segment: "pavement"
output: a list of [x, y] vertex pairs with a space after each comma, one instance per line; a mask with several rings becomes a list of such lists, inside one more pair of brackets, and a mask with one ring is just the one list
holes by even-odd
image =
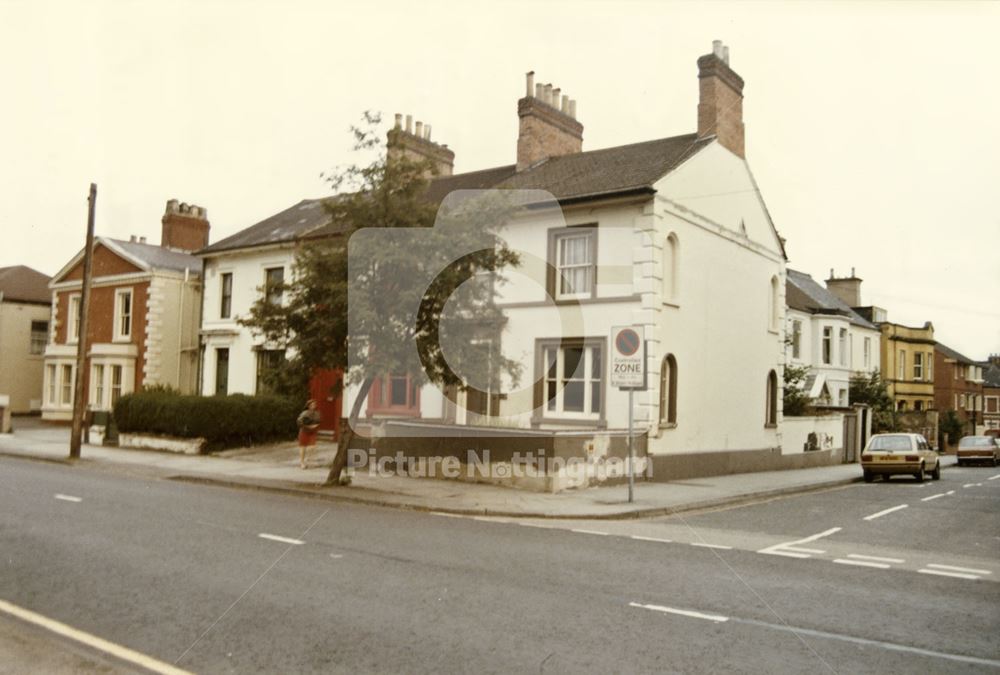
[[627, 485], [615, 485], [571, 490], [550, 494], [457, 480], [372, 475], [357, 471], [350, 486], [324, 486], [328, 467], [337, 448], [334, 443], [321, 441], [306, 470], [298, 467], [298, 450], [294, 442], [231, 450], [211, 455], [190, 455], [83, 444], [79, 460], [69, 460], [69, 428], [30, 418], [15, 418], [13, 433], [0, 435], [0, 455], [93, 466], [107, 466], [168, 479], [254, 489], [332, 500], [460, 515], [484, 515], [531, 518], [588, 519], [622, 519], [650, 517], [758, 501], [780, 496], [845, 485], [862, 480], [858, 464], [719, 476], [663, 482], [636, 482], [633, 503], [627, 501]]

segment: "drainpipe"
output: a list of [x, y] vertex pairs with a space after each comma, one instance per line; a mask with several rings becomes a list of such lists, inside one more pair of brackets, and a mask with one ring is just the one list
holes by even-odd
[[205, 295], [207, 260], [206, 258], [202, 258], [202, 265], [200, 281], [201, 289], [199, 308], [197, 320], [196, 341], [196, 390], [195, 394], [199, 396], [203, 395], [203, 379], [204, 371], [203, 367], [204, 355], [200, 330], [203, 322]]
[[183, 281], [180, 286], [180, 299], [177, 326], [179, 331], [176, 376], [176, 381], [178, 390], [182, 390], [181, 381], [181, 375], [182, 361], [186, 350], [184, 345], [185, 339], [184, 330], [184, 302], [189, 280], [190, 268], [185, 268]]

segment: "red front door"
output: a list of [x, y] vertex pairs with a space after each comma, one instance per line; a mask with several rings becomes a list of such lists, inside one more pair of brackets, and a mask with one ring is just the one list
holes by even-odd
[[342, 398], [339, 392], [335, 393], [335, 386], [341, 379], [341, 371], [333, 370], [317, 370], [313, 375], [310, 382], [310, 397], [316, 400], [321, 417], [320, 429], [326, 431], [332, 431], [335, 439], [339, 439], [339, 430], [342, 413]]

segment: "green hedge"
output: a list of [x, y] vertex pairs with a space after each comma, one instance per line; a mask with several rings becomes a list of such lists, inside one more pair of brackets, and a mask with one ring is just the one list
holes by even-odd
[[297, 401], [275, 396], [249, 396], [240, 394], [208, 397], [184, 395], [166, 391], [144, 391], [123, 396], [114, 407], [115, 424], [120, 432], [149, 433], [191, 438], [205, 437], [207, 450], [247, 446], [278, 440], [293, 438], [297, 431], [296, 419], [301, 410]]

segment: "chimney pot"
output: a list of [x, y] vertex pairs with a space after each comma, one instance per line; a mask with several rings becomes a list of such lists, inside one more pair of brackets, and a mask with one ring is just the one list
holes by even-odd
[[856, 276], [855, 269], [856, 268], [852, 266], [851, 271], [851, 276], [854, 277]]
[[564, 114], [568, 114], [569, 104], [569, 99], [568, 95], [562, 95], [561, 100], [561, 104], [560, 109]]
[[552, 98], [552, 94], [553, 88], [551, 83], [544, 86], [543, 98], [543, 102], [551, 106]]
[[146, 243], [146, 237], [144, 236], [140, 236], [139, 239], [139, 243], [144, 244]]
[[137, 236], [131, 233], [129, 241], [133, 243], [137, 242]]
[[420, 121], [416, 121], [415, 128], [415, 135], [419, 138], [423, 138], [423, 123]]
[[396, 113], [395, 116], [394, 128], [396, 129], [400, 129], [402, 125], [402, 114]]
[[833, 279], [835, 278], [835, 273], [834, 268], [830, 268], [830, 278]]
[[166, 213], [176, 212], [178, 209], [178, 200], [174, 199], [169, 199], [166, 204]]
[[412, 115], [407, 114], [405, 118], [405, 129], [406, 133], [412, 133]]
[[554, 88], [552, 92], [552, 96], [551, 105], [558, 109], [560, 106], [561, 92], [561, 88]]
[[535, 85], [535, 98], [542, 100], [544, 96], [544, 85], [540, 83]]
[[427, 141], [431, 142], [431, 126], [430, 124], [426, 124], [424, 128], [424, 137]]
[[723, 44], [721, 40], [713, 40], [712, 46], [713, 44], [712, 50], [713, 54], [721, 59], [723, 55]]
[[729, 47], [724, 45], [723, 50], [723, 60], [728, 66], [729, 62]]
[[530, 71], [526, 73], [526, 97], [532, 97], [534, 93], [534, 71]]
[[576, 100], [572, 98], [569, 102], [569, 116], [574, 119], [577, 119]]

